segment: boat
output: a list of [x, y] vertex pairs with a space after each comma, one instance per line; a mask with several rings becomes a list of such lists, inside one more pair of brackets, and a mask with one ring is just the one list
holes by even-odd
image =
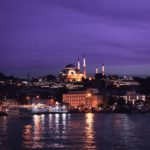
[[26, 116], [30, 116], [36, 114], [44, 114], [59, 113], [68, 113], [69, 111], [67, 107], [65, 105], [63, 106], [58, 105], [54, 106], [48, 106], [43, 104], [37, 103], [39, 104], [25, 105], [13, 105], [9, 106], [6, 110], [6, 114], [9, 116], [21, 116], [19, 117]]
[[48, 114], [49, 113], [49, 109], [47, 108], [32, 108], [31, 111], [32, 114]]
[[65, 106], [49, 106], [49, 113], [68, 113], [69, 111], [67, 107]]
[[28, 116], [36, 114], [45, 114], [49, 113], [49, 108], [48, 108], [41, 104], [36, 104], [32, 105], [21, 105], [9, 106], [7, 110], [6, 111], [7, 115], [10, 116]]
[[9, 116], [18, 116], [22, 117], [23, 115], [23, 117], [31, 115], [31, 109], [30, 109], [27, 107], [15, 105], [16, 106], [9, 106], [7, 110], [6, 108], [6, 114]]
[[52, 106], [50, 106], [38, 103], [39, 104], [32, 104], [32, 106], [31, 110], [32, 114], [44, 114], [59, 113], [68, 113], [69, 111], [68, 107], [64, 105], [60, 105], [58, 102], [56, 105]]

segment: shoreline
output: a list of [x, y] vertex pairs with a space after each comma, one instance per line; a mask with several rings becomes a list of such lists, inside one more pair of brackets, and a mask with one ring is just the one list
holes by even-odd
[[[42, 115], [57, 114], [61, 114], [59, 115], [68, 114], [85, 114], [89, 113], [94, 114], [150, 114], [150, 112], [51, 112], [49, 113], [38, 113], [30, 114], [30, 116], [38, 115]], [[14, 116], [12, 115], [8, 115], [7, 113], [1, 112], [0, 113], [0, 117], [3, 116]], [[21, 117], [23, 115], [17, 115], [17, 117]]]

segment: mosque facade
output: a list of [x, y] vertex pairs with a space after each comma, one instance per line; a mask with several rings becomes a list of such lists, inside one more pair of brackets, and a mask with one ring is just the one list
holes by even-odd
[[[83, 68], [81, 69], [80, 61], [78, 58], [77, 66], [73, 65], [74, 64], [69, 64], [65, 66], [63, 70], [59, 73], [59, 81], [66, 82], [81, 82], [82, 80], [87, 78], [87, 70], [86, 59], [84, 55], [83, 60]], [[104, 71], [105, 72], [104, 64], [103, 64], [101, 69], [101, 73], [103, 77], [105, 75]], [[98, 67], [96, 67], [96, 74], [99, 74]]]
[[66, 65], [64, 69], [60, 72], [59, 77], [60, 80], [64, 82], [79, 82], [83, 80], [81, 79], [86, 79], [86, 59], [84, 56], [83, 61], [83, 73], [81, 70], [80, 65], [80, 61], [78, 58], [77, 67], [75, 65], [71, 64]]

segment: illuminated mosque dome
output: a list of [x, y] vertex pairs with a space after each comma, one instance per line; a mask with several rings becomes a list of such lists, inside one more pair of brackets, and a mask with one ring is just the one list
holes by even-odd
[[[66, 65], [62, 71], [60, 72], [59, 77], [60, 80], [66, 82], [74, 82], [72, 81], [77, 82], [83, 81], [82, 80], [83, 77], [84, 79], [84, 74], [80, 72], [80, 62], [78, 58], [78, 63], [77, 68], [75, 65], [71, 64]], [[84, 61], [85, 63], [85, 59], [84, 57]]]

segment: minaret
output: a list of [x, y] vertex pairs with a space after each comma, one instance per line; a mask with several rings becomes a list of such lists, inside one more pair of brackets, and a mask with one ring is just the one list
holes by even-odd
[[96, 74], [98, 74], [98, 67], [96, 65]]
[[102, 71], [101, 69], [102, 74], [103, 78], [105, 74], [105, 68], [103, 63], [102, 67]]
[[84, 55], [83, 62], [83, 76], [86, 80], [86, 60]]
[[77, 69], [80, 71], [80, 61], [78, 57]]

